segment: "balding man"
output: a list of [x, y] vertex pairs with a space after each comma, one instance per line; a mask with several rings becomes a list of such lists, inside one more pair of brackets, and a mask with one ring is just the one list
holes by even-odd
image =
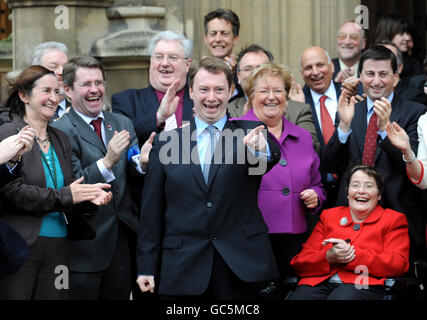
[[[302, 52], [300, 63], [300, 69], [302, 77], [305, 83], [303, 90], [305, 97], [305, 102], [311, 106], [314, 124], [316, 129], [317, 137], [320, 144], [321, 151], [330, 139], [335, 128], [337, 109], [337, 105], [341, 90], [340, 84], [333, 81], [334, 66], [327, 51], [319, 47], [310, 47]], [[322, 182], [327, 193], [327, 200], [324, 205], [324, 209], [335, 205], [337, 193], [337, 187], [338, 183], [337, 179], [327, 172], [321, 162], [320, 170], [322, 177]]]
[[359, 24], [353, 21], [348, 21], [341, 25], [337, 33], [337, 41], [336, 46], [338, 57], [332, 60], [335, 69], [334, 71], [333, 78], [335, 82], [341, 82], [350, 77], [357, 76], [359, 60], [362, 52], [366, 46], [366, 37], [364, 31]]

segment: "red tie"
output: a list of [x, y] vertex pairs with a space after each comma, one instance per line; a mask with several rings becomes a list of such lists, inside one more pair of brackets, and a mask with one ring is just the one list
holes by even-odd
[[320, 98], [320, 107], [321, 121], [322, 133], [325, 145], [326, 145], [332, 136], [335, 129], [335, 128], [330, 115], [325, 105], [325, 100], [328, 98], [325, 95]]
[[371, 117], [368, 126], [366, 134], [364, 147], [363, 154], [362, 164], [372, 166], [374, 166], [375, 155], [376, 151], [376, 141], [378, 133], [377, 134], [378, 130], [377, 120], [378, 118], [376, 113], [374, 112]]
[[101, 140], [102, 141], [103, 141], [101, 132], [101, 128], [102, 118], [97, 118], [96, 120], [92, 120], [91, 123], [94, 127], [94, 130], [95, 132]]

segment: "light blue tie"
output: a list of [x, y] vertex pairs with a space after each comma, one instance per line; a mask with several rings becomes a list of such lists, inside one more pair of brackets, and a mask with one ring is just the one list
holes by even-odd
[[215, 136], [215, 127], [212, 125], [210, 125], [205, 129], [209, 132], [210, 136], [210, 142], [206, 150], [204, 163], [203, 168], [203, 174], [206, 185], [208, 182], [209, 172], [215, 148], [216, 137]]

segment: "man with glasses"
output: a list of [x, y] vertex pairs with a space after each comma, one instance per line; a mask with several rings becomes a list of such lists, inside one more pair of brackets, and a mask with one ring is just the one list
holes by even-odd
[[190, 97], [187, 83], [187, 74], [191, 65], [193, 51], [192, 42], [183, 36], [170, 31], [162, 31], [151, 39], [149, 46], [150, 60], [149, 77], [150, 85], [142, 89], [130, 89], [117, 93], [112, 96], [112, 108], [113, 112], [125, 115], [132, 120], [138, 139], [141, 145], [148, 140], [153, 131], [158, 133], [164, 130], [170, 130], [182, 126], [183, 122], [191, 120], [193, 116], [193, 102]]
[[[252, 72], [261, 65], [267, 63], [272, 62], [274, 58], [271, 52], [256, 44], [252, 44], [239, 52], [237, 60], [237, 76], [239, 85], [246, 91], [247, 81]], [[316, 136], [316, 132], [313, 121], [311, 107], [307, 104], [291, 100], [288, 95], [287, 99], [286, 118], [295, 124], [309, 131], [311, 134], [313, 141], [313, 145], [318, 153], [320, 150], [320, 146]], [[247, 101], [246, 93], [244, 96], [236, 98], [231, 102], [229, 102], [227, 109], [230, 118], [240, 118], [244, 113], [245, 106]]]
[[338, 57], [332, 60], [335, 68], [333, 78], [335, 82], [342, 82], [348, 78], [353, 76], [357, 77], [359, 60], [362, 52], [366, 46], [366, 37], [364, 31], [359, 24], [353, 21], [348, 21], [343, 24], [338, 31], [337, 36], [337, 41], [336, 45]]
[[129, 150], [137, 146], [138, 142], [131, 120], [123, 116], [102, 110], [105, 97], [105, 74], [102, 64], [91, 56], [81, 56], [72, 59], [64, 65], [63, 76], [65, 92], [73, 107], [52, 125], [65, 132], [70, 139], [73, 156], [73, 170], [76, 177], [84, 176], [84, 183], [96, 183], [103, 182], [110, 183], [114, 198], [108, 205], [101, 208], [89, 219], [96, 232], [96, 238], [92, 240], [70, 242], [70, 294], [71, 299], [86, 300], [109, 299], [119, 300], [129, 299], [132, 285], [135, 281], [135, 274], [132, 270], [135, 259], [130, 253], [135, 244], [138, 213], [136, 207], [132, 204], [130, 182], [131, 173], [141, 172], [141, 167], [148, 159], [146, 152], [147, 148], [143, 146], [140, 161], [134, 158], [129, 160]]

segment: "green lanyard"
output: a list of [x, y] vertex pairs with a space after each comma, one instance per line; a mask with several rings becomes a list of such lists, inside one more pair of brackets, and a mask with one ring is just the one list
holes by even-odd
[[47, 167], [49, 171], [51, 177], [52, 177], [55, 188], [56, 189], [58, 189], [57, 184], [57, 178], [55, 162], [53, 151], [53, 146], [51, 142], [50, 145], [50, 153], [52, 161], [53, 167], [53, 175], [51, 169], [44, 153], [41, 149], [39, 149], [40, 151], [41, 156]]

